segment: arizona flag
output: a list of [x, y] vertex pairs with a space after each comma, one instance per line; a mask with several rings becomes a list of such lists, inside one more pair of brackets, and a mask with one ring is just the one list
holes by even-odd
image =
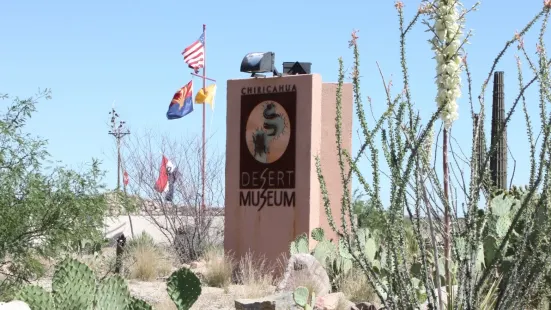
[[176, 179], [178, 175], [177, 169], [169, 159], [163, 155], [158, 178], [155, 185], [155, 190], [160, 193], [166, 193], [165, 197], [167, 201], [172, 201], [173, 196], [174, 192], [174, 187]]
[[193, 98], [192, 94], [193, 90], [193, 81], [190, 82], [178, 90], [174, 95], [172, 100], [170, 104], [166, 115], [169, 120], [182, 118], [193, 111]]

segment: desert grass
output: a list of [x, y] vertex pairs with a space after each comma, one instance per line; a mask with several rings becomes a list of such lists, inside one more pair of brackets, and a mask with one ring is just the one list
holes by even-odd
[[363, 271], [355, 269], [353, 269], [344, 275], [339, 284], [340, 290], [345, 296], [349, 300], [356, 303], [363, 302], [377, 303], [381, 303], [380, 302], [374, 289], [369, 283]]
[[203, 281], [206, 286], [223, 288], [227, 291], [231, 283], [234, 264], [233, 258], [229, 255], [225, 255], [223, 248], [216, 246], [211, 246], [206, 249], [203, 256], [203, 259], [205, 263], [205, 271], [203, 274]]
[[130, 240], [127, 245], [123, 265], [125, 276], [129, 278], [144, 281], [151, 281], [156, 279], [159, 277], [165, 277], [169, 275], [173, 268], [171, 256], [167, 250], [160, 246], [156, 245], [151, 236], [144, 232], [142, 234]]
[[258, 298], [272, 294], [275, 292], [274, 282], [275, 278], [275, 267], [269, 265], [265, 257], [260, 255], [255, 255], [251, 252], [247, 252], [239, 261], [236, 271], [236, 280], [241, 285], [236, 292], [237, 297], [251, 299]]

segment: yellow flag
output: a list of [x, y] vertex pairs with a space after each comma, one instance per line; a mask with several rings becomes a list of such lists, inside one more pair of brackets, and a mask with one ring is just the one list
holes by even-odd
[[198, 104], [202, 104], [207, 103], [211, 105], [212, 110], [214, 110], [215, 100], [214, 100], [216, 93], [216, 84], [212, 84], [206, 87], [206, 92], [202, 87], [197, 93], [195, 99], [195, 103]]

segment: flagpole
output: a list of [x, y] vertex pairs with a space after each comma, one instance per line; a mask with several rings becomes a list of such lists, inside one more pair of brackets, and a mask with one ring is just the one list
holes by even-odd
[[[201, 203], [201, 207], [204, 212], [205, 208], [205, 178], [206, 170], [205, 172], [206, 154], [206, 128], [205, 130], [206, 122], [206, 116], [205, 118], [206, 110], [206, 103], [203, 103], [202, 108], [203, 115], [202, 116], [202, 188]], [[204, 41], [203, 45], [204, 51], [204, 62], [202, 70], [203, 91], [206, 95], [206, 24], [203, 24], [203, 31]]]

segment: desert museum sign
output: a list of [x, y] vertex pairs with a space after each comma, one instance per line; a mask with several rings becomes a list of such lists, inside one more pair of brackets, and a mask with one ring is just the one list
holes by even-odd
[[295, 207], [296, 125], [296, 108], [297, 100], [296, 85], [292, 84], [257, 87], [242, 87], [241, 93], [240, 141], [239, 207], [255, 207], [259, 211], [266, 207]]
[[[326, 187], [334, 214], [339, 214], [342, 191], [336, 146], [335, 121], [336, 115], [337, 83], [323, 83], [320, 74], [300, 74], [258, 78], [231, 79], [227, 81], [226, 150], [225, 184], [224, 250], [237, 260], [250, 253], [263, 256], [268, 265], [276, 264], [284, 252], [288, 252], [290, 242], [302, 233], [310, 234], [312, 228], [321, 227], [326, 231], [326, 238], [337, 240], [337, 236], [330, 227], [327, 219], [316, 168], [316, 157], [318, 157], [326, 180]], [[344, 149], [351, 151], [352, 133], [352, 85], [346, 82], [342, 87], [342, 140]], [[335, 216], [335, 225], [340, 226], [340, 217]]]

